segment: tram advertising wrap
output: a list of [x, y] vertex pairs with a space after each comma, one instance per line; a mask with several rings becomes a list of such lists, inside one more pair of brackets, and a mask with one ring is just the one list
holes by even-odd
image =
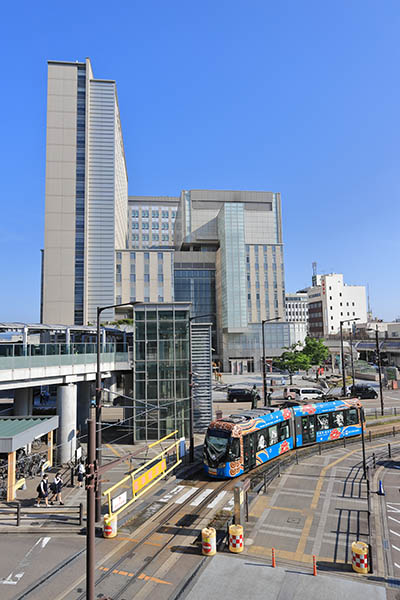
[[361, 427], [365, 427], [362, 405], [358, 400], [346, 399], [320, 403], [300, 405], [289, 408], [267, 408], [244, 411], [213, 422], [209, 425], [205, 438], [203, 457], [205, 470], [208, 475], [215, 478], [233, 478], [290, 450], [316, 443], [325, 442], [361, 434]]

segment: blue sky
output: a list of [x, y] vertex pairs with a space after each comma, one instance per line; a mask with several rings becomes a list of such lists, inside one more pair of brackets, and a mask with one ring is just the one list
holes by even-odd
[[328, 1], [210, 0], [140, 0], [55, 3], [44, 0], [34, 3], [23, 0], [13, 6], [8, 2], [2, 9], [2, 93], [0, 97], [2, 121], [1, 166], [2, 217], [0, 224], [1, 288], [0, 321], [38, 321], [40, 296], [40, 250], [43, 246], [47, 60], [82, 60], [90, 56], [95, 77], [115, 79], [117, 83], [131, 194], [178, 195], [180, 190], [198, 188], [263, 190], [281, 192], [287, 292], [310, 284], [312, 260], [317, 262], [319, 272], [343, 272], [346, 283], [369, 284], [373, 314], [388, 321], [400, 315], [399, 242], [399, 123], [400, 5], [397, 1], [345, 0]]

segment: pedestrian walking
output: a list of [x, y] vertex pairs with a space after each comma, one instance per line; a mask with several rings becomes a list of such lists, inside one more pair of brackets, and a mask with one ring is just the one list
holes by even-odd
[[81, 461], [78, 465], [77, 470], [77, 475], [79, 486], [80, 487], [84, 486], [83, 485], [84, 478], [85, 474], [85, 467], [83, 463]]
[[256, 385], [253, 385], [251, 392], [252, 400], [252, 404], [251, 408], [254, 409], [258, 408], [257, 407], [258, 397]]
[[52, 495], [50, 499], [50, 504], [53, 505], [54, 503], [54, 499], [59, 502], [60, 506], [61, 505], [65, 504], [62, 502], [61, 492], [63, 484], [63, 481], [60, 473], [57, 473], [55, 477], [53, 482], [50, 485], [50, 490], [52, 493]]
[[44, 474], [41, 481], [37, 487], [38, 496], [37, 499], [35, 506], [39, 507], [42, 499], [43, 499], [46, 507], [48, 507], [48, 492], [49, 488], [48, 481], [48, 475]]

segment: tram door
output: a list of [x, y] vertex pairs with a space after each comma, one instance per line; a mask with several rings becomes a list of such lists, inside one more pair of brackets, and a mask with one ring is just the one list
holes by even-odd
[[244, 470], [249, 470], [256, 466], [256, 433], [250, 433], [252, 434], [243, 435], [243, 441], [244, 463]]
[[303, 443], [303, 444], [316, 442], [315, 416], [314, 415], [301, 416]]

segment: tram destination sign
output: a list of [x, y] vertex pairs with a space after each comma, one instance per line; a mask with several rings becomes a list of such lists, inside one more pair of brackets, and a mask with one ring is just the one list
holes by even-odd
[[115, 512], [125, 504], [126, 504], [127, 500], [127, 492], [125, 491], [111, 500], [112, 510], [113, 514]]

